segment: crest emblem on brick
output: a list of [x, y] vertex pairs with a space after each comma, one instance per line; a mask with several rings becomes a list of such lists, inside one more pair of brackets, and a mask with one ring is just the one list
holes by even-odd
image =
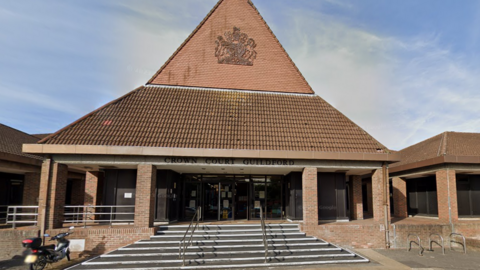
[[218, 36], [216, 43], [215, 55], [218, 59], [218, 64], [227, 64], [240, 65], [253, 66], [253, 63], [256, 58], [257, 53], [255, 50], [256, 44], [253, 38], [249, 38], [247, 34], [241, 32], [239, 28], [234, 27], [232, 33], [231, 31], [225, 32], [225, 38], [221, 36]]

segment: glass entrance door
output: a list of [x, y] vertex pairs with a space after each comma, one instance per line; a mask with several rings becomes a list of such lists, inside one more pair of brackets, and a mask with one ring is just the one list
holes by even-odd
[[233, 193], [234, 195], [233, 183], [220, 183], [220, 203], [219, 201], [220, 207], [219, 220], [226, 220], [233, 219]]
[[218, 220], [219, 216], [219, 210], [218, 206], [219, 202], [219, 183], [205, 183], [204, 186], [204, 215], [203, 219], [206, 220]]

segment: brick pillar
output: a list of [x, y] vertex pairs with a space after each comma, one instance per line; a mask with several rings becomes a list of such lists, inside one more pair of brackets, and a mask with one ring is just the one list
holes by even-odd
[[135, 204], [135, 217], [134, 222], [135, 226], [142, 227], [149, 227], [153, 226], [154, 218], [155, 200], [156, 178], [156, 167], [150, 164], [142, 164], [138, 165], [137, 172], [136, 193]]
[[317, 180], [317, 169], [312, 167], [304, 168], [302, 176], [302, 188], [303, 210], [303, 220], [305, 225], [318, 225], [318, 199], [317, 192], [318, 194]]
[[392, 177], [393, 192], [394, 214], [395, 216], [400, 218], [404, 218], [408, 217], [407, 206], [407, 199], [406, 182], [404, 179], [397, 177]]
[[84, 201], [84, 205], [91, 205], [95, 206], [98, 205], [99, 201], [99, 196], [98, 192], [99, 188], [99, 178], [100, 172], [96, 171], [92, 172], [93, 171], [88, 171], [87, 173], [86, 171], [85, 182], [85, 190]]
[[455, 170], [444, 169], [436, 172], [437, 195], [438, 205], [438, 216], [440, 220], [445, 221], [451, 221], [457, 221], [458, 219], [457, 193], [456, 186], [456, 174]]
[[367, 213], [371, 216], [373, 216], [373, 203], [372, 186], [372, 181], [371, 179], [366, 183], [367, 191], [367, 204], [368, 202], [367, 209]]
[[22, 205], [29, 206], [34, 206], [38, 205], [39, 194], [40, 184], [40, 173], [26, 173], [25, 176], [24, 181], [23, 194], [23, 198]]
[[362, 180], [360, 176], [352, 176], [351, 179], [352, 183], [351, 188], [352, 186], [352, 218], [355, 220], [363, 220], [363, 208], [362, 187]]
[[68, 172], [68, 168], [66, 165], [53, 162], [50, 158], [43, 162], [42, 167], [40, 184], [39, 205], [39, 223], [42, 229], [42, 234], [45, 229], [52, 229], [61, 227], [63, 224], [63, 219], [66, 191]]
[[[375, 170], [372, 176], [372, 193], [373, 213], [373, 217], [375, 221], [384, 221], [385, 214], [384, 203], [384, 183], [382, 169], [377, 169], [379, 170]], [[389, 200], [387, 198], [387, 204]]]

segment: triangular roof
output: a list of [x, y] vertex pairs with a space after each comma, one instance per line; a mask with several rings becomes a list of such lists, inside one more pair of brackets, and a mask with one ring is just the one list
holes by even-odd
[[44, 144], [118, 146], [131, 146], [187, 148], [298, 151], [308, 151], [346, 153], [388, 153], [388, 149], [329, 104], [316, 95], [290, 94], [266, 92], [198, 89], [187, 87], [141, 87], [89, 114], [40, 142]]
[[146, 84], [170, 85], [230, 89], [256, 90], [265, 91], [299, 93], [314, 93], [309, 85], [268, 26], [250, 0], [220, 0], [200, 24], [170, 58]]
[[[444, 132], [401, 150], [399, 153], [401, 157], [401, 161], [393, 164], [389, 167], [394, 168], [410, 164], [417, 163], [428, 160], [433, 160], [437, 158], [446, 156], [453, 157], [480, 157], [480, 133], [448, 132]], [[439, 159], [439, 161], [445, 162], [445, 159]]]

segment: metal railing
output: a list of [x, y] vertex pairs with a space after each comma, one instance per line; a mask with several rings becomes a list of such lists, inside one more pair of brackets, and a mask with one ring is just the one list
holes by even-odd
[[[64, 223], [71, 224], [83, 224], [84, 228], [89, 224], [103, 224], [107, 223], [111, 226], [115, 223], [134, 223], [134, 216], [135, 212], [119, 212], [119, 210], [127, 208], [135, 209], [134, 205], [101, 206], [83, 205], [78, 206], [65, 206], [64, 219]], [[127, 217], [131, 215], [131, 218]]]
[[[452, 246], [452, 242], [459, 244], [460, 244], [464, 247], [463, 248], [465, 255], [467, 252], [466, 241], [465, 237], [461, 234], [457, 233], [451, 233], [449, 236], [449, 242], [450, 250], [453, 250]], [[458, 242], [453, 239], [452, 240], [452, 236], [458, 236], [462, 238], [463, 239], [463, 243]]]
[[264, 220], [262, 207], [260, 207], [260, 218], [261, 222], [262, 234], [263, 241], [265, 252], [265, 259], [264, 263], [267, 263], [268, 249], [267, 239], [266, 235], [265, 222]]
[[[424, 249], [421, 244], [421, 240], [419, 236], [416, 234], [410, 234], [407, 236], [407, 240], [408, 246], [407, 251], [409, 251], [411, 250], [411, 246], [412, 242], [417, 244], [418, 244], [419, 248], [419, 256], [423, 256]], [[415, 240], [409, 240], [410, 236], [413, 236], [417, 238], [418, 242], [418, 243], [415, 242]]]
[[17, 224], [33, 224], [37, 225], [38, 219], [38, 206], [8, 206], [6, 214], [6, 224], [11, 224], [14, 229], [17, 227]]
[[[429, 251], [433, 251], [433, 243], [435, 243], [441, 247], [443, 255], [445, 255], [444, 239], [443, 238], [440, 234], [432, 233], [429, 237]], [[432, 239], [432, 236], [438, 236], [440, 238], [441, 242], [441, 245], [439, 242]]]
[[0, 224], [6, 224], [7, 218], [7, 213], [8, 205], [0, 205]]
[[[185, 266], [185, 256], [186, 250], [189, 245], [193, 245], [192, 239], [193, 235], [199, 224], [199, 222], [201, 215], [201, 207], [197, 207], [199, 208], [196, 210], [194, 215], [183, 237], [179, 242], [179, 258], [182, 258], [183, 262], [183, 266]], [[192, 225], [195, 220], [196, 218], [196, 223], [191, 232], [188, 242], [185, 242], [186, 237]], [[183, 255], [182, 252], [182, 246], [183, 248]]]

